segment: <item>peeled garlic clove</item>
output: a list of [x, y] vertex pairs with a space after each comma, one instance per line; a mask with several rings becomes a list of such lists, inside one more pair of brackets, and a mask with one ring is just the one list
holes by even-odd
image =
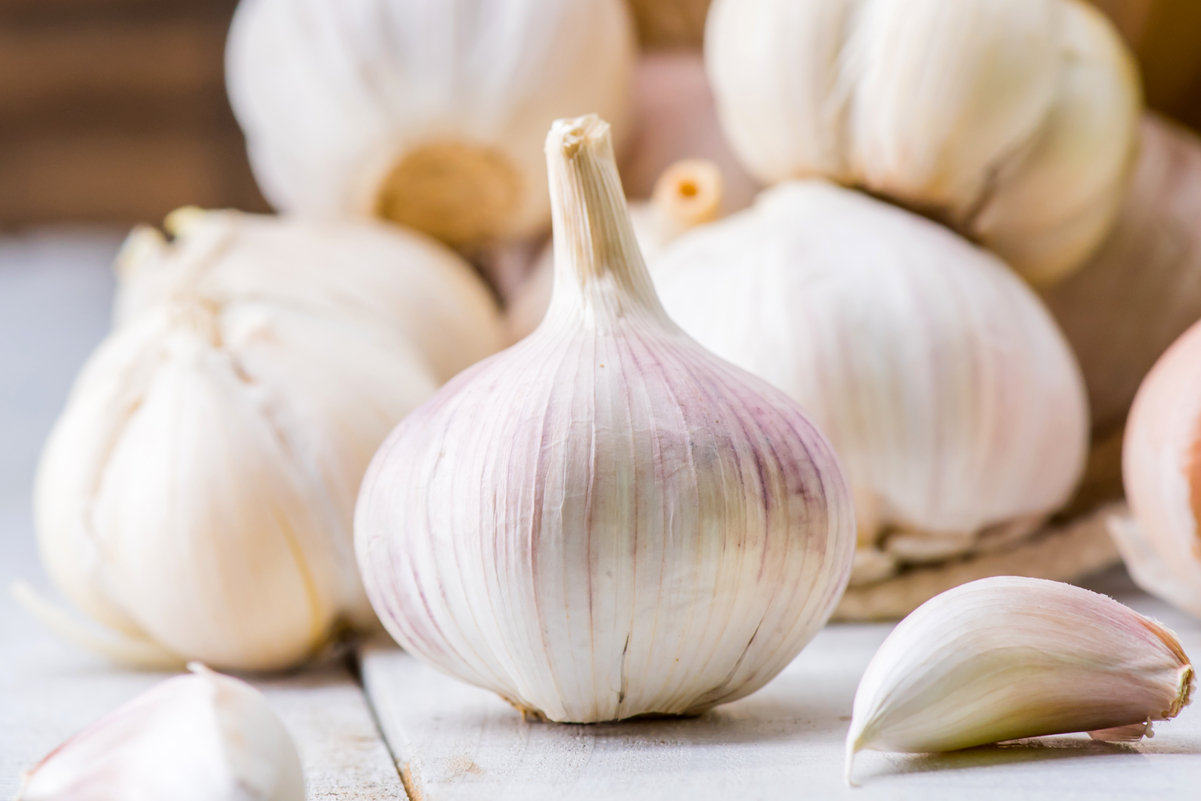
[[1138, 164], [1113, 229], [1099, 251], [1075, 274], [1044, 295], [1079, 359], [1088, 388], [1095, 435], [1104, 437], [1121, 429], [1142, 379], [1172, 342], [1201, 316], [1201, 208], [1201, 139], [1195, 133], [1154, 114], [1146, 114], [1141, 125]]
[[914, 753], [946, 751], [1021, 738], [1075, 732], [1093, 732], [1098, 739], [1131, 740], [1141, 727], [1149, 734], [1151, 721], [1172, 719], [1190, 701], [1195, 672], [1176, 637], [1167, 629], [1105, 596], [1062, 583], [1037, 579], [1006, 576], [974, 581], [936, 596], [905, 618], [886, 639], [864, 673], [855, 698], [851, 725], [846, 741], [848, 781], [855, 752], [865, 749]]
[[374, 626], [352, 554], [351, 519], [359, 482], [375, 449], [397, 422], [432, 394], [436, 385], [419, 353], [391, 327], [346, 315], [323, 316], [286, 303], [225, 299], [181, 292], [123, 324], [104, 341], [85, 366], [45, 446], [36, 476], [34, 514], [43, 563], [63, 594], [92, 620], [133, 642], [111, 654], [122, 660], [158, 648], [164, 661], [198, 659], [223, 668], [264, 670], [288, 667], [314, 654], [341, 625]]
[[1101, 242], [1113, 220], [1135, 146], [1135, 127], [1140, 101], [1136, 67], [1109, 21], [1077, 0], [908, 0], [714, 0], [707, 23], [706, 58], [722, 124], [731, 145], [752, 173], [766, 183], [815, 175], [858, 186], [944, 220], [964, 234], [989, 246], [1029, 280], [1048, 284], [1072, 272]]
[[931, 535], [967, 536], [1008, 520], [1052, 513], [1068, 501], [1084, 469], [1088, 447], [1088, 416], [1081, 374], [1067, 343], [1037, 296], [998, 259], [942, 227], [898, 208], [822, 181], [795, 181], [764, 191], [753, 208], [687, 233], [671, 245], [651, 266], [656, 287], [670, 316], [709, 350], [783, 389], [807, 411], [832, 442], [853, 487], [862, 540], [869, 545], [888, 525]]
[[1198, 537], [1198, 512], [1201, 502], [1201, 323], [1195, 324], [1178, 339], [1159, 360], [1141, 386], [1128, 419], [1123, 447], [1123, 477], [1133, 522], [1111, 526], [1111, 531], [1134, 580], [1145, 590], [1197, 616], [1201, 616], [1201, 548]]
[[163, 801], [304, 801], [304, 774], [293, 739], [261, 693], [249, 684], [193, 664], [193, 674], [166, 680], [70, 738], [27, 774], [16, 801]]
[[714, 98], [700, 52], [670, 50], [642, 54], [635, 70], [633, 97], [633, 132], [618, 165], [627, 197], [638, 199], [652, 198], [661, 176], [676, 162], [689, 159], [703, 159], [713, 162], [724, 178], [718, 217], [749, 206], [760, 188], [758, 182], [747, 173], [731, 150], [719, 126]]
[[227, 80], [231, 102], [247, 138], [251, 163], [263, 192], [277, 209], [312, 216], [372, 215], [416, 228], [454, 245], [470, 245], [494, 239], [520, 239], [541, 232], [549, 221], [544, 162], [538, 144], [550, 119], [597, 109], [622, 127], [626, 122], [635, 45], [630, 15], [620, 0], [244, 0], [234, 18], [227, 51]]
[[673, 325], [657, 300], [632, 232], [613, 158], [608, 125], [593, 116], [555, 122], [546, 141], [555, 230], [555, 291], [547, 317], [531, 336], [458, 377], [393, 432], [371, 465], [356, 511], [356, 547], [369, 597], [389, 632], [411, 653], [448, 674], [496, 692], [519, 708], [557, 721], [594, 722], [652, 714], [693, 714], [752, 693], [782, 669], [825, 622], [846, 585], [856, 536], [849, 491], [826, 440], [788, 397], [705, 351]]
[[450, 249], [414, 231], [369, 221], [323, 222], [189, 208], [175, 211], [165, 223], [173, 238], [169, 244], [156, 230], [141, 226], [132, 233], [117, 258], [118, 286], [113, 317], [118, 326], [176, 295], [200, 294], [220, 302], [248, 299], [263, 300], [357, 321], [368, 319], [394, 330], [415, 344], [441, 382], [501, 348], [504, 337], [499, 310], [488, 289], [467, 262]]
[[[724, 177], [715, 163], [704, 159], [686, 159], [670, 164], [659, 177], [650, 201], [630, 203], [629, 212], [635, 237], [643, 258], [650, 263], [673, 241], [692, 228], [714, 220], [719, 216], [725, 191]], [[543, 319], [550, 304], [554, 279], [554, 251], [552, 242], [547, 244], [534, 269], [516, 294], [507, 314], [510, 341], [515, 342], [530, 334]]]

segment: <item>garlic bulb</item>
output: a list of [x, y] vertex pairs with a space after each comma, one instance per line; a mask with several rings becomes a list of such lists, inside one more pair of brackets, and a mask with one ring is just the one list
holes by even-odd
[[681, 236], [654, 264], [653, 276], [667, 313], [706, 348], [774, 384], [799, 402], [833, 443], [853, 487], [862, 545], [871, 546], [882, 537], [915, 534], [962, 543], [991, 525], [1052, 513], [1068, 500], [1084, 467], [1088, 443], [1088, 415], [1080, 371], [1060, 331], [1033, 292], [997, 259], [934, 223], [851, 190], [816, 180], [784, 183], [763, 193], [753, 208]]
[[861, 187], [935, 216], [996, 252], [1031, 282], [1049, 285], [1079, 266], [1105, 236], [1116, 212], [1133, 154], [1140, 97], [1136, 67], [1114, 29], [1101, 13], [1077, 0], [715, 0], [707, 19], [706, 60], [726, 136], [751, 172], [767, 183], [815, 175]]
[[639, 199], [652, 197], [661, 175], [675, 163], [682, 160], [705, 159], [713, 162], [723, 177], [720, 217], [749, 206], [760, 187], [746, 172], [732, 152], [719, 127], [715, 103], [701, 54], [689, 51], [648, 52], [639, 58], [635, 74], [633, 97], [633, 132], [619, 165], [623, 185], [629, 197]]
[[193, 674], [167, 679], [67, 740], [27, 774], [16, 801], [257, 801], [302, 801], [305, 797], [304, 775], [294, 741], [261, 693], [249, 684], [193, 664]]
[[375, 622], [356, 571], [351, 542], [352, 510], [362, 473], [387, 432], [437, 388], [424, 359], [396, 329], [367, 314], [324, 314], [286, 297], [209, 295], [200, 287], [186, 287], [124, 323], [103, 342], [84, 367], [43, 451], [35, 483], [35, 519], [43, 561], [59, 588], [81, 610], [109, 631], [107, 650], [122, 661], [180, 664], [190, 658], [228, 669], [267, 670], [293, 665], [321, 648], [338, 625], [370, 626]]
[[1044, 298], [1077, 354], [1087, 383], [1094, 430], [1099, 437], [1120, 431], [1140, 382], [1167, 347], [1194, 322], [1201, 318], [1201, 187], [1201, 139], [1192, 132], [1155, 115], [1145, 115], [1140, 131], [1140, 153], [1133, 181], [1124, 200], [1113, 230], [1098, 252], [1076, 274], [1047, 292]]
[[520, 709], [557, 721], [594, 722], [652, 714], [693, 714], [749, 694], [780, 671], [824, 623], [844, 589], [854, 541], [850, 494], [827, 442], [788, 397], [701, 349], [668, 319], [655, 295], [628, 221], [607, 125], [593, 116], [555, 122], [547, 140], [556, 247], [555, 295], [546, 319], [532, 336], [456, 378], [394, 431], [370, 466], [356, 510], [356, 547], [368, 594], [387, 629], [407, 650], [444, 672], [496, 692]]
[[1195, 680], [1195, 672], [1174, 633], [1107, 597], [1070, 585], [1038, 579], [1006, 576], [974, 581], [937, 596], [917, 609], [894, 629], [872, 659], [858, 686], [846, 745], [848, 782], [855, 753], [864, 749], [913, 753], [946, 751], [1021, 738], [1088, 731], [1096, 740], [1135, 741], [1151, 734], [1151, 721], [1172, 719], [1189, 703]]
[[622, 0], [243, 0], [233, 21], [227, 52], [227, 78], [231, 102], [247, 137], [252, 166], [266, 197], [280, 210], [320, 216], [373, 215], [416, 228], [454, 245], [527, 237], [545, 228], [549, 218], [540, 142], [547, 125], [558, 116], [597, 110], [624, 125], [635, 50], [631, 20]]
[[232, 300], [260, 300], [356, 321], [369, 318], [400, 333], [415, 345], [440, 383], [502, 347], [504, 333], [498, 306], [469, 264], [451, 250], [415, 232], [370, 221], [318, 222], [223, 211], [205, 211], [187, 208], [169, 215], [166, 226], [175, 238], [169, 244], [158, 231], [145, 225], [134, 230], [116, 261], [120, 282], [113, 315], [118, 326], [176, 294], [198, 293], [217, 302]]
[[[630, 219], [640, 252], [646, 262], [651, 263], [673, 241], [689, 229], [717, 219], [724, 194], [724, 178], [717, 165], [705, 159], [687, 159], [672, 164], [660, 175], [650, 202], [631, 202], [629, 209]], [[515, 294], [507, 315], [510, 342], [519, 341], [536, 329], [544, 317], [551, 300], [554, 278], [554, 249], [551, 241], [544, 249], [530, 275]]]
[[1201, 618], [1201, 551], [1198, 547], [1198, 510], [1201, 506], [1201, 387], [1201, 322], [1194, 324], [1158, 361], [1139, 389], [1126, 428], [1123, 451], [1123, 478], [1133, 520], [1125, 525], [1112, 525], [1111, 532], [1133, 578], [1143, 589]]

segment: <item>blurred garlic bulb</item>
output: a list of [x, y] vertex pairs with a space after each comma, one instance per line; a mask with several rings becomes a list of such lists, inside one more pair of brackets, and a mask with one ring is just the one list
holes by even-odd
[[1077, 273], [1044, 294], [1049, 309], [1060, 323], [1080, 362], [1088, 388], [1094, 431], [1100, 437], [1120, 430], [1142, 379], [1170, 344], [1201, 316], [1201, 137], [1156, 115], [1145, 115], [1140, 130], [1140, 152], [1134, 176], [1113, 229], [1099, 251]]
[[243, 0], [233, 20], [226, 57], [230, 100], [247, 137], [252, 166], [265, 195], [278, 209], [313, 216], [374, 215], [415, 228], [457, 246], [525, 237], [543, 230], [549, 221], [545, 169], [539, 146], [546, 127], [557, 117], [597, 110], [624, 125], [635, 50], [632, 24], [623, 0]]
[[[646, 262], [652, 263], [671, 242], [690, 229], [716, 219], [719, 214], [724, 194], [724, 178], [718, 167], [712, 162], [702, 159], [689, 159], [673, 163], [659, 176], [651, 201], [631, 203], [629, 207], [630, 220], [640, 252]], [[555, 272], [553, 242], [548, 242], [530, 275], [515, 294], [507, 313], [510, 342], [516, 342], [530, 334], [542, 322], [551, 300]]]
[[67, 740], [27, 774], [16, 801], [280, 801], [304, 801], [305, 785], [301, 762], [293, 740], [262, 694], [249, 684], [193, 664], [193, 674], [165, 680]]
[[1079, 266], [1107, 233], [1118, 206], [1133, 156], [1140, 97], [1136, 67], [1114, 28], [1100, 12], [1076, 0], [714, 0], [707, 22], [706, 60], [726, 136], [751, 172], [767, 183], [815, 175], [866, 189], [937, 217], [996, 252], [1031, 282], [1049, 285]]
[[633, 98], [633, 132], [619, 165], [622, 182], [628, 197], [638, 199], [651, 198], [662, 174], [674, 163], [684, 160], [705, 159], [713, 162], [724, 178], [719, 215], [723, 216], [749, 206], [760, 187], [746, 172], [729, 147], [718, 123], [714, 98], [700, 53], [686, 51], [649, 52], [639, 58], [635, 74]]
[[[176, 664], [192, 658], [228, 669], [264, 670], [287, 667], [315, 653], [341, 624], [372, 626], [374, 619], [357, 575], [351, 544], [352, 511], [361, 477], [374, 451], [398, 421], [432, 394], [437, 384], [424, 359], [395, 326], [366, 311], [356, 314], [305, 304], [299, 269], [293, 293], [227, 293], [219, 281], [210, 295], [203, 282], [178, 284], [162, 301], [125, 321], [100, 345], [81, 372], [43, 451], [35, 486], [35, 517], [43, 562], [61, 591], [81, 610], [110, 631], [98, 645], [122, 661]], [[257, 276], [231, 267], [231, 278]], [[240, 265], [262, 255], [249, 250]]]
[[834, 445], [855, 492], [857, 518], [863, 544], [870, 545], [881, 536], [919, 536], [907, 550], [917, 561], [940, 558], [988, 525], [1051, 514], [1069, 499], [1084, 466], [1088, 441], [1088, 415], [1080, 372], [1060, 331], [1033, 292], [996, 258], [934, 223], [851, 190], [817, 180], [786, 183], [764, 192], [753, 208], [684, 235], [658, 258], [652, 274], [668, 315], [706, 348], [776, 385], [800, 403]]
[[532, 336], [456, 378], [393, 432], [371, 465], [356, 511], [356, 548], [369, 596], [386, 627], [407, 650], [444, 672], [497, 693], [520, 709], [557, 721], [594, 722], [651, 714], [692, 714], [754, 692], [786, 665], [826, 621], [845, 586], [854, 540], [850, 494], [826, 440], [788, 397], [701, 349], [669, 320], [657, 300], [628, 221], [607, 125], [594, 116], [555, 122], [547, 140], [556, 247], [555, 295], [547, 318]]
[[325, 315], [337, 315], [354, 321], [368, 319], [396, 330], [415, 345], [440, 383], [501, 348], [504, 336], [500, 313], [489, 291], [467, 262], [444, 246], [415, 232], [370, 221], [317, 222], [225, 211], [205, 211], [185, 207], [168, 216], [166, 227], [174, 238], [169, 244], [156, 229], [144, 225], [134, 230], [116, 261], [120, 280], [114, 311], [115, 324], [121, 326], [141, 312], [175, 296], [199, 293], [215, 301], [262, 300]]
[[1131, 576], [1143, 589], [1201, 618], [1201, 550], [1198, 546], [1198, 511], [1201, 507], [1201, 323], [1196, 323], [1159, 360], [1140, 387], [1127, 423], [1123, 451], [1123, 478], [1133, 520], [1110, 528]]
[[848, 781], [855, 752], [865, 749], [914, 753], [947, 751], [1027, 737], [1088, 731], [1094, 739], [1130, 742], [1151, 735], [1151, 721], [1172, 719], [1190, 702], [1196, 674], [1174, 633], [1106, 596], [1066, 584], [1038, 579], [1005, 576], [970, 582], [931, 599], [902, 621], [883, 643], [864, 673], [855, 697], [852, 720], [846, 743]]

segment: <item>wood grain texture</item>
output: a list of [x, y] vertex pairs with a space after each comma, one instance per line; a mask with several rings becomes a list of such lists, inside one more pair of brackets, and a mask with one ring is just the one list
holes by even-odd
[[[1154, 796], [1158, 800], [1194, 798], [1201, 775], [1201, 715], [1187, 711], [1174, 721], [1156, 725], [1156, 738], [1133, 747], [1092, 742], [1082, 735], [1047, 738], [935, 756], [862, 753], [856, 760], [856, 776], [863, 786], [854, 790], [842, 784], [843, 744], [855, 688], [869, 659], [892, 627], [880, 624], [828, 626], [778, 678], [754, 695], [693, 719], [653, 720], [614, 724], [568, 725], [523, 722], [518, 713], [492, 694], [446, 677], [395, 648], [372, 646], [361, 654], [364, 682], [388, 741], [401, 764], [411, 797], [423, 801], [527, 801], [624, 799], [628, 801], [762, 799], [956, 799], [1061, 801], [1065, 798], [1122, 799]], [[1173, 627], [1190, 653], [1201, 653], [1201, 624], [1139, 593], [1119, 574], [1102, 587]]]

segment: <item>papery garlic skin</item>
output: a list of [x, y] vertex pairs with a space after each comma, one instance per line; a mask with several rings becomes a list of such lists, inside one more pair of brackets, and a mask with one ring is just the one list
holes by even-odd
[[1169, 348], [1145, 379], [1137, 395], [1128, 420], [1123, 445], [1123, 480], [1133, 520], [1110, 528], [1131, 576], [1143, 589], [1196, 616], [1201, 617], [1201, 539], [1198, 534], [1198, 512], [1201, 508], [1201, 323], [1196, 323]]
[[718, 216], [724, 216], [749, 206], [760, 188], [759, 183], [747, 173], [732, 151], [719, 126], [714, 98], [700, 53], [680, 50], [645, 53], [639, 58], [635, 72], [633, 96], [633, 130], [619, 165], [622, 182], [628, 197], [636, 199], [651, 198], [664, 171], [680, 160], [704, 159], [713, 163], [724, 178]]
[[228, 669], [267, 670], [293, 666], [322, 647], [338, 625], [371, 626], [375, 621], [363, 592], [352, 554], [351, 519], [359, 482], [374, 451], [396, 423], [433, 393], [436, 383], [423, 358], [402, 335], [365, 315], [357, 321], [261, 300], [225, 300], [184, 292], [126, 322], [105, 340], [85, 365], [45, 446], [35, 481], [34, 514], [43, 563], [61, 591], [88, 617], [146, 649], [162, 649], [165, 661], [195, 659]]
[[1082, 377], [1063, 336], [1033, 292], [998, 259], [934, 223], [851, 190], [817, 180], [789, 182], [764, 192], [753, 208], [684, 235], [656, 260], [651, 273], [668, 314], [706, 348], [777, 386], [799, 402], [834, 445], [854, 490], [860, 535], [869, 540], [893, 527], [919, 533], [961, 535], [1014, 519], [1051, 514], [1068, 500], [1083, 470], [1088, 450], [1088, 415]]
[[[650, 265], [675, 240], [692, 228], [712, 221], [720, 216], [726, 189], [724, 176], [717, 164], [706, 159], [684, 159], [668, 165], [659, 176], [650, 201], [632, 201], [629, 206], [629, 217], [642, 258]], [[550, 304], [554, 281], [554, 241], [547, 243], [530, 274], [514, 294], [506, 314], [510, 342], [517, 342], [530, 334], [542, 321]]]
[[1067, 584], [1031, 578], [1004, 576], [973, 581], [934, 597], [903, 620], [886, 639], [866, 669], [857, 690], [847, 739], [848, 777], [855, 752], [865, 749], [914, 753], [946, 751], [1020, 738], [1088, 731], [1096, 738], [1129, 741], [1150, 733], [1150, 722], [1175, 717], [1190, 701], [1195, 672], [1176, 637], [1164, 627], [1105, 596]]
[[27, 774], [16, 801], [213, 801], [302, 801], [305, 797], [304, 774], [294, 741], [261, 693], [247, 683], [193, 665], [194, 674], [167, 679], [66, 741]]
[[145, 225], [134, 229], [116, 260], [119, 283], [114, 306], [114, 325], [121, 326], [143, 311], [178, 295], [200, 295], [220, 303], [232, 300], [260, 300], [351, 320], [371, 320], [397, 331], [415, 345], [440, 383], [503, 347], [504, 334], [499, 310], [487, 287], [467, 262], [448, 248], [416, 232], [367, 220], [326, 222], [186, 208], [169, 215], [166, 226], [174, 238], [168, 243], [158, 231]]
[[252, 166], [265, 195], [277, 209], [313, 216], [375, 215], [422, 230], [456, 246], [529, 236], [544, 229], [549, 219], [545, 167], [539, 145], [546, 128], [554, 118], [596, 110], [625, 125], [635, 50], [632, 22], [622, 0], [243, 0], [233, 20], [227, 52], [227, 81], [232, 105], [247, 137]]
[[407, 650], [444, 672], [500, 694], [519, 708], [557, 721], [594, 722], [652, 714], [693, 714], [749, 694], [780, 671], [824, 623], [846, 584], [854, 538], [850, 494], [827, 442], [786, 396], [703, 350], [665, 317], [638, 252], [613, 161], [608, 126], [594, 116], [556, 122], [547, 140], [556, 236], [556, 291], [547, 318], [532, 336], [456, 378], [394, 431], [371, 464], [356, 511], [356, 547], [368, 594], [386, 627]]
[[1060, 323], [1080, 362], [1087, 383], [1095, 436], [1119, 434], [1141, 382], [1162, 354], [1201, 314], [1201, 138], [1191, 131], [1158, 115], [1146, 114], [1140, 128], [1140, 151], [1136, 170], [1111, 233], [1099, 249], [1079, 271], [1044, 294], [1049, 309]]
[[707, 23], [706, 60], [725, 133], [746, 166], [763, 182], [818, 176], [866, 189], [937, 217], [991, 249], [1033, 283], [1051, 284], [1078, 267], [1106, 235], [1116, 212], [1134, 154], [1140, 98], [1136, 66], [1112, 26], [1099, 11], [1074, 0], [714, 0]]

